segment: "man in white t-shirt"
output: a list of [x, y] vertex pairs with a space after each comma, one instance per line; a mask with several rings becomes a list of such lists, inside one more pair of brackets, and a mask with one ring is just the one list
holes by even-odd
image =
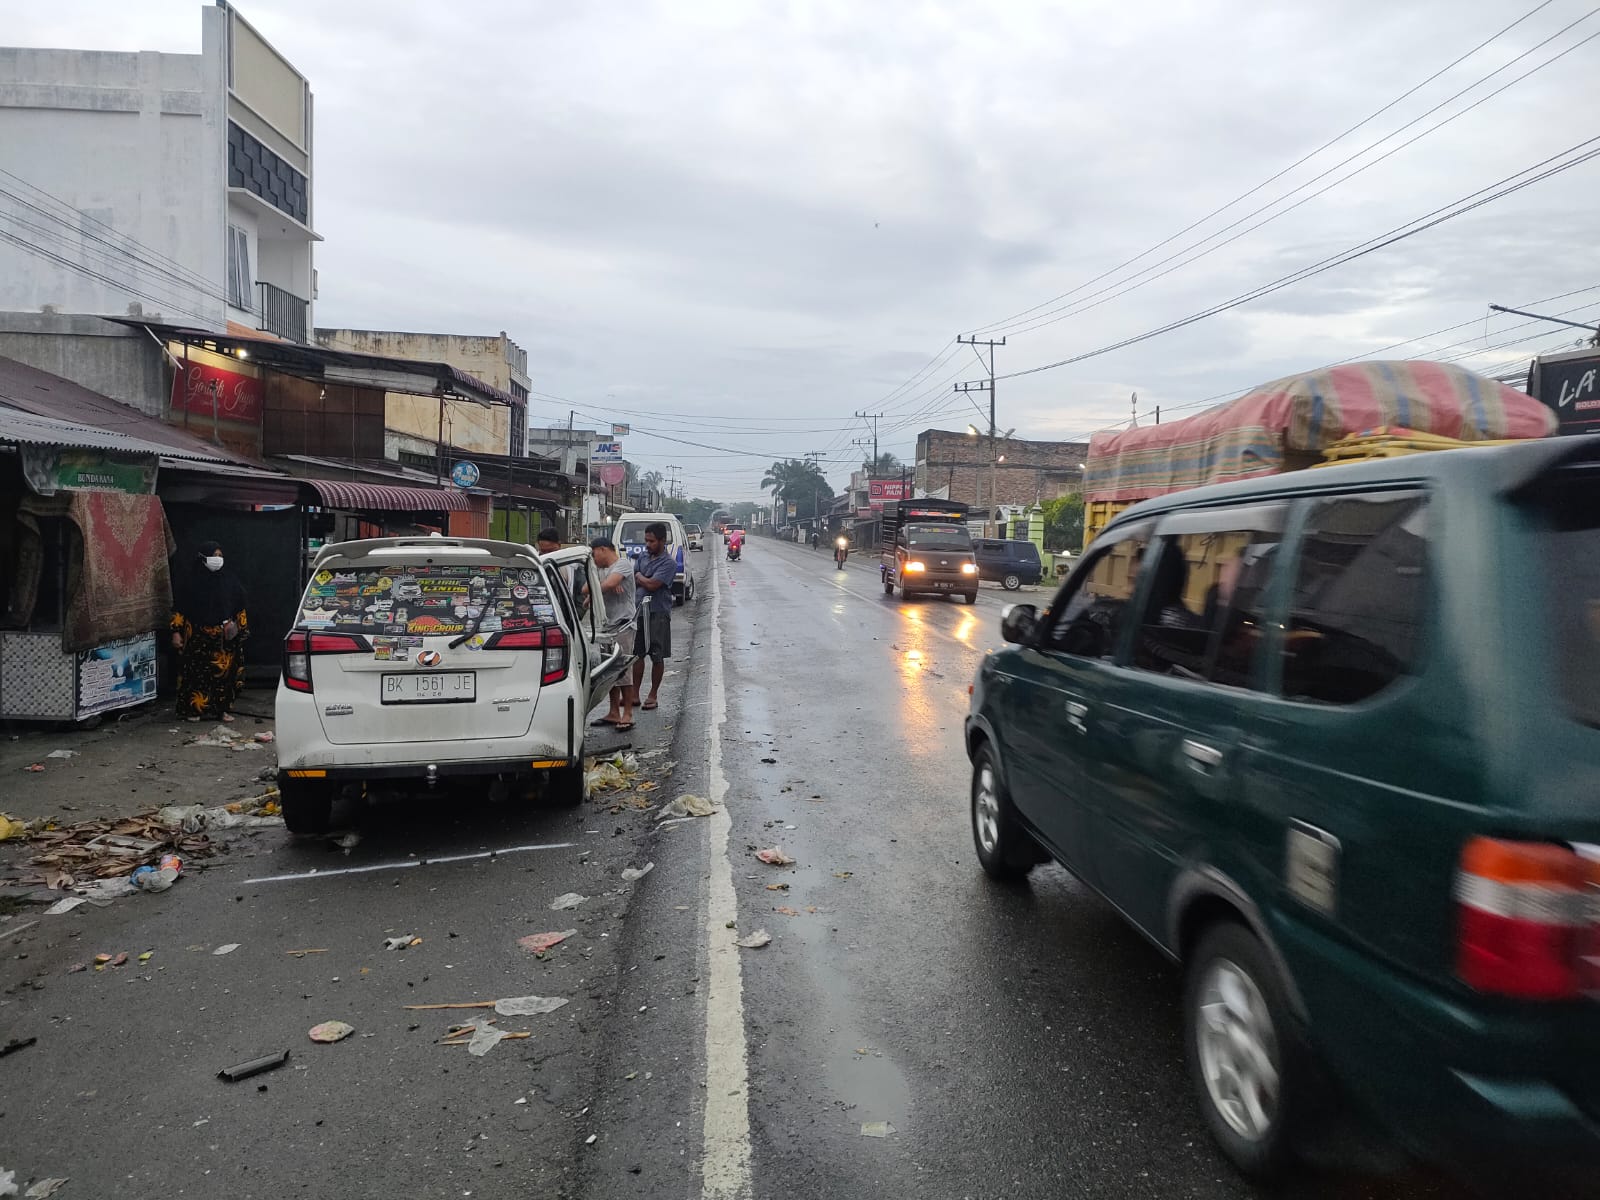
[[[591, 543], [592, 554], [602, 580], [601, 585], [608, 637], [615, 636], [619, 642], [631, 633], [638, 616], [636, 585], [632, 562], [621, 558], [612, 539], [598, 536]], [[607, 714], [592, 723], [596, 726], [611, 726], [620, 731], [632, 730], [633, 693], [629, 686], [614, 686], [610, 691], [610, 708]]]

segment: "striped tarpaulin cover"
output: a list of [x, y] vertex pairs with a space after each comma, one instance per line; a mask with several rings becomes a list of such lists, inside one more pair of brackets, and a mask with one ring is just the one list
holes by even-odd
[[1276, 473], [1292, 466], [1306, 465], [1338, 439], [1383, 425], [1470, 441], [1542, 437], [1554, 434], [1556, 423], [1551, 409], [1526, 394], [1455, 365], [1417, 361], [1378, 361], [1342, 365], [1281, 379], [1252, 390], [1240, 398], [1187, 419], [1115, 433], [1092, 435], [1084, 491], [1089, 500], [1135, 501], [1207, 484]]

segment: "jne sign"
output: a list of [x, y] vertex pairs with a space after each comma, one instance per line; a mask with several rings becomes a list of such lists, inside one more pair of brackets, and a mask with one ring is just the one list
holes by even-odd
[[172, 396], [172, 411], [210, 416], [214, 410], [219, 419], [259, 425], [263, 414], [262, 380], [251, 376], [201, 363], [192, 362], [179, 368], [175, 375]]

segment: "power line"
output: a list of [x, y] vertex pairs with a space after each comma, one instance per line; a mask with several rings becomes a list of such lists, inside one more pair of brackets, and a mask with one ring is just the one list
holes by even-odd
[[1275, 182], [1373, 121], [1546, 8], [1553, 0], [1544, 0], [1538, 5], [1377, 110], [1265, 180], [1149, 248], [1068, 291], [1013, 315], [979, 327], [978, 333], [1002, 327], [1065, 299], [1145, 258], [1192, 231]]
[[[1016, 378], [1087, 360], [1184, 328], [1385, 248], [1584, 163], [1600, 155], [1600, 148], [1577, 153], [1599, 141], [1600, 137], [1589, 138], [1457, 201], [1454, 207], [1445, 206], [1358, 245], [1219, 304], [1145, 332], [1099, 348], [1045, 364], [996, 377], [1002, 379]], [[1525, 175], [1531, 176], [1514, 183], [1509, 182]]]

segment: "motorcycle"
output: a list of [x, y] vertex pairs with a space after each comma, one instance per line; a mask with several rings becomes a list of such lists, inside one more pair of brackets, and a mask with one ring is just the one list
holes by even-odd
[[835, 540], [835, 553], [836, 569], [843, 571], [848, 555], [849, 549], [849, 543], [846, 537], [841, 536]]
[[728, 561], [739, 561], [741, 554], [741, 545], [736, 543], [730, 543], [727, 552]]

